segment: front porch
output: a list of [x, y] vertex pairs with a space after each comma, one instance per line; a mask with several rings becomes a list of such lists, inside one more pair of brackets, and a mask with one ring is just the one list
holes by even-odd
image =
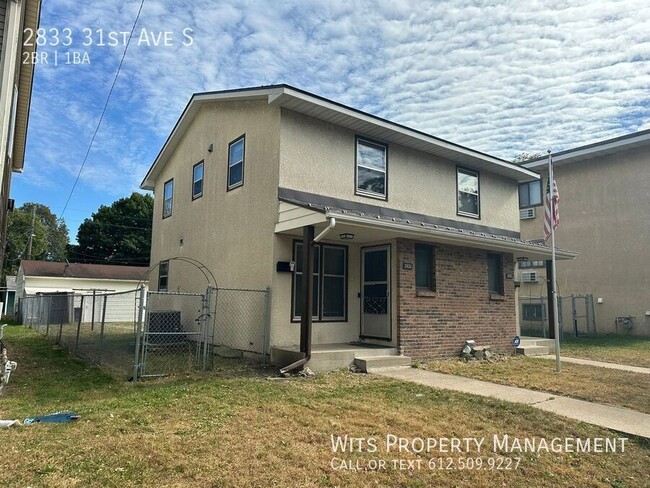
[[[307, 366], [315, 372], [328, 371], [350, 367], [356, 360], [363, 361], [369, 358], [380, 358], [393, 357], [398, 358], [398, 349], [394, 347], [357, 342], [349, 343], [313, 344], [311, 350], [311, 358]], [[279, 366], [285, 366], [305, 357], [297, 344], [292, 346], [278, 347], [271, 347], [271, 364]], [[410, 363], [410, 358], [406, 360]]]

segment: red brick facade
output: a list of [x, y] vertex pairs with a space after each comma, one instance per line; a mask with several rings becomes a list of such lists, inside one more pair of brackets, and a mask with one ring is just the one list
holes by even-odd
[[[516, 333], [516, 309], [514, 279], [504, 278], [504, 296], [491, 297], [488, 290], [487, 251], [446, 245], [435, 245], [435, 292], [425, 292], [417, 290], [415, 284], [415, 241], [400, 239], [397, 243], [397, 329], [399, 350], [402, 354], [416, 358], [450, 357], [459, 355], [465, 340], [472, 339], [479, 345], [491, 345], [493, 351], [512, 352], [511, 342]], [[511, 254], [503, 254], [503, 273], [513, 273], [513, 258]], [[402, 266], [410, 262], [413, 266]]]

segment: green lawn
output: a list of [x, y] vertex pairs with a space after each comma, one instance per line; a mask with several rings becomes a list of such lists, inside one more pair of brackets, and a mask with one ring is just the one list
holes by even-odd
[[567, 356], [630, 365], [650, 368], [650, 338], [645, 338], [629, 336], [613, 335], [607, 335], [603, 336], [594, 336], [575, 338], [570, 337], [563, 340], [560, 349], [562, 354]]
[[[437, 449], [425, 454], [387, 452], [380, 443], [378, 452], [332, 453], [331, 434], [381, 439], [390, 434], [405, 437], [464, 437], [492, 439], [493, 434], [522, 437], [565, 438], [618, 437], [614, 432], [565, 419], [525, 406], [448, 392], [373, 376], [343, 372], [320, 375], [313, 379], [267, 380], [276, 373], [246, 366], [240, 362], [221, 361], [214, 372], [129, 384], [74, 359], [31, 330], [13, 326], [5, 334], [11, 357], [20, 363], [0, 402], [1, 418], [12, 419], [70, 409], [82, 415], [80, 420], [70, 424], [43, 424], [14, 428], [3, 432], [5, 451], [0, 461], [4, 487], [150, 487], [389, 486], [414, 487], [443, 486], [472, 487], [496, 486], [531, 487], [583, 486], [588, 487], [640, 487], [650, 485], [650, 445], [647, 440], [629, 439], [624, 453], [514, 453], [519, 459], [518, 469], [429, 469], [428, 459], [451, 457], [456, 468], [465, 457], [482, 457], [485, 466], [499, 456], [486, 447], [481, 453], [446, 454]], [[347, 459], [354, 467], [358, 461], [363, 471], [333, 469], [332, 458]], [[363, 470], [375, 459], [389, 462], [386, 470]], [[393, 468], [392, 460], [403, 461], [405, 470]], [[410, 468], [419, 458], [424, 464], [421, 469]]]

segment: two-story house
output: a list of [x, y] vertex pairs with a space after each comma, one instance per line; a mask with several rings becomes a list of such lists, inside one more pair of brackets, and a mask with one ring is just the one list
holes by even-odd
[[[593, 332], [650, 336], [650, 269], [648, 244], [650, 240], [650, 129], [634, 133], [559, 152], [553, 155], [554, 175], [560, 195], [560, 224], [556, 232], [556, 245], [580, 252], [580, 259], [560, 264], [557, 271], [558, 291], [563, 296], [562, 319], [565, 334]], [[530, 261], [521, 264], [520, 315], [522, 329], [541, 332], [548, 330], [545, 310], [546, 296], [546, 270], [543, 262]], [[524, 163], [525, 168], [540, 172], [544, 182], [523, 183], [521, 199], [522, 235], [528, 239], [543, 239], [543, 217], [542, 194], [547, 182], [548, 169], [546, 157]], [[593, 296], [593, 305], [582, 300], [571, 300], [571, 296]]]
[[[511, 351], [511, 342], [517, 331], [514, 266], [517, 259], [544, 260], [550, 257], [550, 247], [521, 240], [517, 183], [540, 178], [536, 172], [286, 85], [194, 94], [140, 186], [155, 192], [151, 264], [159, 265], [150, 280], [163, 288], [190, 290], [196, 277], [189, 273], [174, 273], [167, 260], [180, 255], [194, 258], [210, 268], [221, 287], [271, 288], [270, 345], [276, 349], [305, 343], [303, 324], [309, 320], [313, 345], [351, 343], [391, 346], [413, 357], [438, 357], [458, 354], [467, 338], [503, 351]], [[312, 242], [313, 270], [304, 262], [305, 242]], [[311, 300], [306, 300], [302, 284], [313, 282]], [[573, 258], [572, 252], [558, 251], [561, 258]]]
[[9, 199], [11, 176], [13, 172], [22, 172], [24, 164], [25, 147], [34, 68], [35, 62], [33, 57], [36, 49], [36, 31], [39, 24], [41, 0], [0, 0], [0, 262], [3, 261], [6, 239], [7, 213], [12, 206]]

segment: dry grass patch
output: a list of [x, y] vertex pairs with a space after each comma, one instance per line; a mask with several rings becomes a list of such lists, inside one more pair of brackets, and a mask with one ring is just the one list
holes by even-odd
[[630, 408], [642, 412], [650, 414], [650, 375], [568, 363], [562, 363], [562, 372], [557, 374], [554, 361], [513, 355], [505, 360], [492, 363], [485, 361], [473, 361], [467, 362], [457, 359], [434, 361], [423, 364], [423, 368], [442, 373], [454, 374], [471, 378], [568, 396], [594, 402]]
[[650, 355], [647, 353], [650, 348], [650, 338], [608, 335], [610, 336], [595, 336], [576, 338], [568, 338], [564, 339], [561, 345], [561, 354], [572, 357], [650, 368]]
[[[268, 382], [261, 371], [249, 368], [245, 374], [232, 374], [225, 362], [215, 374], [171, 378], [132, 385], [122, 383], [53, 349], [43, 338], [23, 329], [12, 329], [6, 336], [21, 364], [1, 405], [3, 418], [19, 417], [71, 408], [83, 416], [76, 424], [36, 425], [2, 432], [8, 449], [0, 459], [5, 486], [60, 487], [183, 487], [392, 486], [415, 487], [442, 486], [474, 487], [479, 486], [549, 487], [562, 486], [611, 487], [640, 487], [649, 485], [650, 444], [637, 438], [629, 441], [624, 454], [523, 454], [518, 470], [420, 470], [348, 471], [331, 469], [332, 457], [346, 458], [365, 467], [371, 458], [414, 460], [440, 456], [436, 450], [422, 457], [412, 453], [361, 452], [332, 454], [330, 435], [383, 438], [389, 433], [406, 437], [486, 437], [505, 434], [521, 437], [613, 437], [617, 434], [523, 406], [428, 388], [378, 377], [340, 372], [318, 376], [314, 380], [293, 379]], [[481, 454], [484, 458], [494, 454], [487, 449]]]

